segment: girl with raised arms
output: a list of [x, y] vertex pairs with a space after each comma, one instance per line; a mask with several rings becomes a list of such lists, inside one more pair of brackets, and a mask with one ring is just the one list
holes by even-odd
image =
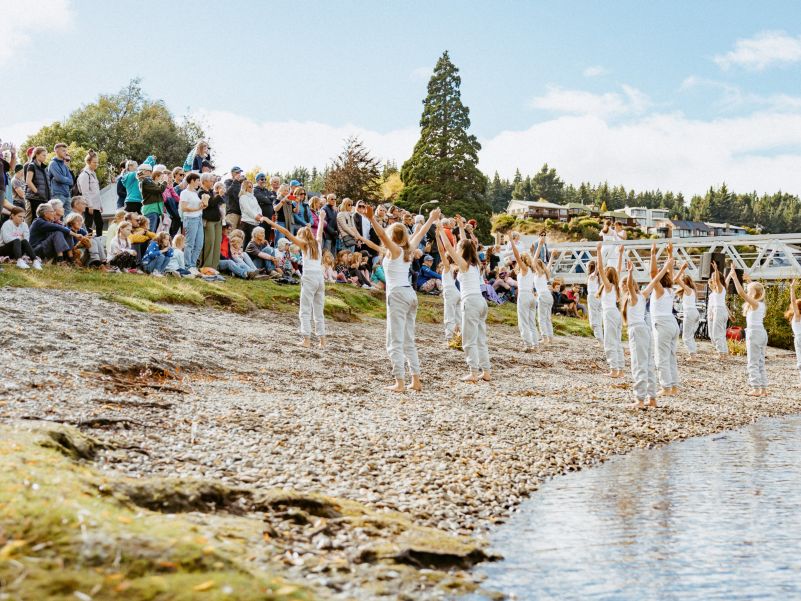
[[685, 272], [689, 265], [685, 262], [681, 267], [676, 279], [676, 282], [679, 288], [678, 293], [681, 297], [683, 310], [682, 333], [682, 338], [685, 348], [692, 357], [697, 351], [697, 345], [695, 340], [695, 336], [700, 320], [700, 314], [697, 308], [697, 296], [695, 283], [691, 276]]
[[527, 252], [521, 253], [512, 239], [509, 240], [517, 264], [516, 268], [518, 287], [517, 310], [518, 325], [524, 344], [524, 353], [531, 350], [538, 345], [539, 336], [536, 325], [536, 300], [534, 294], [534, 262], [531, 255]]
[[600, 285], [597, 295], [601, 303], [603, 319], [603, 344], [607, 362], [610, 368], [610, 377], [615, 378], [623, 377], [625, 362], [622, 341], [622, 321], [618, 305], [620, 298], [620, 280], [618, 272], [614, 267], [604, 265], [603, 252], [603, 243], [599, 242], [596, 247], [597, 253], [598, 271], [600, 279]]
[[[677, 360], [676, 356], [679, 333], [678, 324], [673, 314], [673, 301], [674, 297], [673, 288], [673, 274], [672, 268], [665, 271], [661, 278], [654, 284], [650, 297], [650, 308], [655, 338], [655, 357], [659, 379], [661, 386], [660, 394], [669, 395], [678, 393], [678, 386], [679, 382]], [[656, 249], [652, 244], [650, 267], [651, 277], [655, 278], [661, 271], [657, 268]], [[668, 243], [666, 250], [668, 259], [672, 258], [673, 250], [672, 244]]]
[[[461, 238], [455, 250], [440, 224], [437, 233], [446, 252], [458, 267], [462, 310], [462, 344], [470, 372], [461, 379], [466, 382], [476, 383], [479, 379], [491, 381], [491, 372], [487, 341], [486, 319], [488, 312], [488, 305], [481, 292], [481, 284], [480, 263], [475, 243], [470, 238]], [[459, 218], [460, 229], [464, 229]]]
[[[547, 344], [553, 341], [554, 334], [552, 322], [553, 294], [549, 285], [551, 274], [549, 267], [540, 259], [543, 240], [543, 236], [539, 236], [536, 247], [533, 253], [533, 271], [534, 273], [533, 282], [537, 295], [537, 314], [540, 332], [543, 344]], [[551, 260], [555, 258], [555, 253], [551, 253]]]
[[709, 285], [710, 291], [707, 300], [707, 313], [709, 325], [709, 336], [720, 358], [728, 357], [728, 345], [726, 336], [726, 332], [729, 315], [726, 303], [726, 287], [722, 280], [722, 276], [718, 270], [716, 262], [712, 262], [712, 276], [709, 281]]
[[301, 249], [303, 270], [302, 270], [299, 314], [302, 345], [306, 348], [311, 347], [312, 321], [314, 322], [314, 330], [319, 342], [319, 347], [324, 349], [326, 341], [324, 310], [325, 300], [325, 286], [322, 263], [322, 243], [325, 220], [325, 214], [321, 211], [320, 218], [320, 225], [317, 229], [317, 236], [312, 231], [311, 226], [304, 226], [294, 235], [288, 229], [266, 217], [262, 217], [263, 221], [267, 223]]
[[768, 396], [768, 382], [765, 364], [765, 356], [768, 338], [764, 325], [764, 319], [766, 311], [764, 286], [758, 282], [750, 282], [745, 291], [735, 271], [732, 267], [728, 277], [734, 284], [738, 294], [743, 300], [743, 313], [746, 318], [746, 341], [748, 381], [751, 388], [750, 396]]
[[794, 338], [794, 344], [797, 361], [797, 367], [801, 376], [801, 299], [796, 298], [795, 290], [798, 283], [798, 279], [793, 279], [790, 289], [790, 305], [785, 316], [790, 322]]

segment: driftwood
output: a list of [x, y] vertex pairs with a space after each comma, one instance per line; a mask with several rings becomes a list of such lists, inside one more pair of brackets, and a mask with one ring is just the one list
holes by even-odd
[[85, 427], [92, 428], [125, 423], [134, 425], [143, 426], [142, 422], [136, 420], [125, 418], [107, 418], [105, 417], [91, 418], [84, 420], [76, 420], [53, 418], [49, 418], [44, 416], [24, 415], [13, 418], [24, 420], [41, 421], [71, 425], [78, 427]]

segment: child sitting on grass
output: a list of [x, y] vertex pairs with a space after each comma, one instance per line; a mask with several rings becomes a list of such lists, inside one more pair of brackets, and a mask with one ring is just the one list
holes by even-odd
[[183, 234], [177, 233], [173, 239], [172, 244], [172, 257], [165, 268], [164, 273], [179, 277], [193, 277], [190, 271], [186, 268], [184, 251], [185, 243], [185, 238]]
[[117, 234], [112, 241], [109, 256], [109, 264], [118, 270], [126, 270], [130, 272], [136, 272], [137, 258], [136, 251], [132, 249], [129, 237], [133, 231], [129, 222], [124, 222], [119, 225]]
[[327, 283], [336, 283], [338, 274], [335, 268], [335, 262], [333, 254], [329, 251], [326, 250], [323, 254], [322, 260], [324, 280]]
[[105, 241], [106, 253], [109, 254], [111, 247], [111, 243], [116, 236], [120, 225], [125, 220], [126, 212], [124, 209], [119, 209], [116, 213], [105, 234]]
[[148, 244], [147, 249], [142, 259], [142, 265], [145, 272], [157, 277], [163, 277], [165, 271], [173, 255], [170, 238], [168, 232], [161, 232]]

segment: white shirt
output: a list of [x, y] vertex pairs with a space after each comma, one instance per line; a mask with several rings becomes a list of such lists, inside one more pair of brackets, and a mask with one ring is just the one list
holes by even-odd
[[392, 259], [389, 253], [385, 254], [382, 262], [386, 283], [386, 294], [389, 295], [395, 288], [408, 287], [411, 285], [409, 279], [409, 274], [411, 263], [404, 260], [403, 252], [395, 259]]
[[[305, 249], [302, 253], [303, 263], [303, 275], [310, 275], [322, 277], [323, 273], [323, 270], [321, 262], [322, 254], [322, 250], [318, 249], [318, 259], [312, 259], [309, 253]], [[314, 243], [317, 244], [316, 240]]]
[[601, 298], [600, 298], [602, 307], [604, 310], [616, 308], [617, 306], [617, 295], [613, 286], [612, 289], [607, 292], [604, 288], [601, 293]]
[[442, 276], [442, 280], [443, 292], [451, 293], [453, 292], [460, 293], [456, 287], [455, 281], [452, 270], [449, 268], [443, 270]]
[[596, 273], [588, 277], [587, 282], [587, 290], [588, 296], [595, 295], [598, 291], [600, 287], [600, 283], [599, 278]]
[[795, 320], [797, 319], [792, 319], [791, 322], [791, 326], [794, 336], [797, 337], [801, 336], [801, 319]]
[[362, 215], [360, 220], [361, 224], [361, 234], [364, 238], [369, 240], [369, 237], [371, 229], [371, 225], [369, 220], [366, 216]]
[[637, 293], [637, 301], [636, 305], [628, 304], [626, 309], [627, 323], [629, 328], [635, 325], [645, 325], [645, 317], [646, 301], [641, 293]]
[[2, 244], [7, 244], [15, 240], [29, 240], [29, 229], [26, 222], [22, 221], [19, 226], [15, 226], [12, 220], [8, 219], [0, 229], [0, 239], [2, 239]]
[[713, 307], [718, 308], [725, 308], [726, 306], [725, 302], [726, 292], [725, 288], [720, 292], [715, 292], [710, 290], [708, 298], [708, 307], [711, 308]]
[[537, 294], [549, 294], [550, 292], [548, 285], [548, 281], [546, 275], [536, 275], [535, 273], [533, 280], [534, 286], [536, 290]]
[[461, 298], [463, 300], [472, 295], [481, 295], [481, 279], [478, 267], [471, 264], [466, 272], [459, 272], [458, 278], [460, 283]]
[[241, 216], [241, 220], [246, 223], [256, 226], [258, 223], [255, 218], [255, 216], [261, 214], [261, 209], [254, 194], [246, 193], [239, 197]]
[[696, 294], [693, 292], [687, 293], [685, 292], [682, 296], [682, 306], [685, 313], [693, 310], [697, 310], [696, 303]]
[[535, 276], [534, 272], [529, 268], [526, 273], [518, 275], [518, 288], [519, 292], [533, 293], [534, 286], [535, 282]]
[[659, 298], [656, 297], [656, 290], [652, 291], [650, 297], [650, 312], [654, 317], [667, 316], [672, 316], [673, 302], [673, 291], [665, 289], [663, 295]]
[[747, 329], [751, 329], [755, 328], [759, 329], [764, 328], [764, 324], [763, 324], [766, 311], [766, 307], [764, 302], [760, 301], [756, 309], [749, 309], [746, 314], [746, 325]]
[[[199, 196], [196, 192], [189, 189], [184, 189], [180, 195], [180, 204], [186, 203], [190, 208], [197, 209], [201, 208], [201, 201]], [[186, 219], [202, 218], [202, 211], [182, 212], [182, 218], [185, 222]]]

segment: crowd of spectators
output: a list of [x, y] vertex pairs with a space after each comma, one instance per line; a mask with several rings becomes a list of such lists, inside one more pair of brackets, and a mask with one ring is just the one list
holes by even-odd
[[[116, 177], [117, 212], [108, 223], [104, 223], [97, 153], [90, 151], [77, 172], [63, 142], [55, 145], [50, 162], [45, 147], [28, 148], [26, 162], [19, 162], [14, 147], [6, 147], [2, 162], [2, 201], [0, 261], [13, 262], [19, 269], [41, 269], [43, 264], [58, 263], [113, 272], [125, 271], [155, 276], [196, 277], [213, 280], [231, 277], [246, 279], [267, 278], [286, 284], [297, 284], [303, 269], [301, 251], [268, 223], [268, 219], [294, 232], [308, 225], [315, 234], [324, 212], [323, 263], [325, 281], [383, 291], [386, 277], [373, 249], [361, 239], [381, 243], [366, 216], [367, 202], [320, 191], [307, 191], [302, 182], [259, 173], [250, 181], [241, 167], [234, 166], [221, 178], [211, 160], [207, 142], [201, 141], [191, 150], [183, 166], [167, 167], [150, 155], [140, 164], [130, 159], [119, 165]], [[465, 235], [474, 239], [479, 249], [485, 298], [494, 303], [515, 302], [517, 286], [514, 257], [501, 246], [480, 244], [473, 230], [476, 224], [472, 220], [465, 223]], [[436, 295], [442, 292], [441, 264], [433, 227], [415, 251], [412, 263], [412, 284], [420, 293]], [[412, 233], [425, 222], [425, 217], [391, 204], [375, 205], [375, 219], [384, 227], [400, 222]], [[585, 312], [577, 287], [569, 288], [554, 282], [554, 311], [572, 315]], [[444, 232], [455, 245], [460, 234], [454, 219], [442, 218]], [[553, 257], [545, 246], [543, 260]]]

